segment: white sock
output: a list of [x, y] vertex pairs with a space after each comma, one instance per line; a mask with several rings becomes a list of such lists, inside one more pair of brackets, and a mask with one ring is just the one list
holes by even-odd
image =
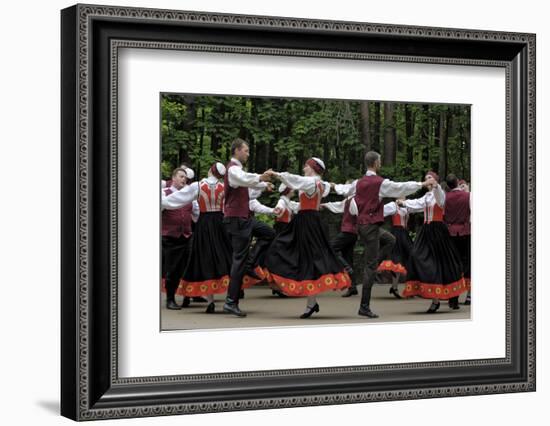
[[308, 312], [310, 309], [314, 307], [317, 302], [317, 300], [315, 296], [308, 296], [307, 298], [307, 302], [305, 311], [303, 312]]

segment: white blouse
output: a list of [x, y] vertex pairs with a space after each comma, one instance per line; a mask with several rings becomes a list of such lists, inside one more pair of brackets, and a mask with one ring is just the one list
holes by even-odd
[[[388, 179], [384, 179], [380, 186], [379, 193], [379, 198], [400, 198], [413, 193], [420, 189], [422, 186], [422, 182], [407, 181], [409, 182], [395, 182]], [[345, 196], [355, 195], [357, 179], [348, 184], [337, 184], [334, 189], [337, 194]], [[364, 174], [367, 176], [377, 175], [374, 171], [369, 170]]]

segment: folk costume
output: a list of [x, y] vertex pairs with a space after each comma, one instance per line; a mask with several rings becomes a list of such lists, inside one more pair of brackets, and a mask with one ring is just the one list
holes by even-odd
[[409, 214], [407, 208], [398, 206], [395, 202], [385, 204], [390, 210], [388, 216], [391, 216], [392, 224], [390, 231], [395, 238], [395, 243], [391, 251], [388, 256], [384, 256], [384, 260], [381, 261], [377, 269], [380, 273], [388, 272], [392, 274], [392, 286], [389, 293], [392, 294], [397, 298], [401, 298], [398, 292], [398, 282], [404, 282], [406, 278], [407, 272], [406, 266], [408, 263], [413, 244], [407, 228], [408, 224]]
[[[249, 196], [248, 188], [262, 189], [267, 186], [266, 182], [261, 182], [258, 174], [245, 172], [241, 163], [238, 159], [232, 158], [226, 167], [227, 171], [224, 177], [224, 216], [223, 223], [232, 245], [232, 264], [230, 276], [230, 282], [223, 311], [242, 317], [247, 315], [239, 309], [238, 305], [243, 279], [246, 273], [255, 278], [252, 266], [261, 256], [273, 239], [274, 233], [271, 228], [260, 222], [250, 215]], [[250, 244], [253, 237], [257, 238], [254, 249], [250, 251]]]
[[384, 206], [382, 202], [382, 198], [400, 198], [415, 192], [423, 186], [421, 182], [395, 182], [378, 176], [374, 170], [367, 170], [366, 174], [361, 178], [349, 184], [335, 186], [336, 193], [347, 194], [355, 192], [355, 201], [357, 209], [357, 221], [359, 237], [365, 248], [364, 254], [365, 260], [365, 270], [359, 315], [374, 318], [379, 317], [370, 308], [371, 293], [379, 263], [380, 252], [389, 252], [395, 243], [395, 237], [389, 232], [381, 228], [384, 221]]
[[[454, 244], [460, 256], [463, 268], [464, 279], [468, 290], [468, 293], [465, 304], [470, 304], [470, 295], [471, 281], [470, 268], [471, 260], [470, 237], [471, 233], [470, 226], [471, 198], [471, 193], [457, 188], [455, 188], [446, 193], [444, 216], [444, 221], [448, 228], [451, 240]], [[452, 305], [456, 310], [458, 306], [458, 300], [454, 298]]]
[[[410, 212], [424, 212], [424, 222], [415, 240], [407, 269], [406, 286], [402, 294], [404, 297], [417, 296], [434, 300], [428, 312], [435, 312], [439, 307], [439, 299], [447, 300], [463, 293], [467, 288], [462, 273], [462, 267], [460, 256], [451, 240], [447, 226], [443, 221], [443, 213], [445, 205], [445, 193], [438, 183], [420, 199], [406, 200], [404, 204]], [[432, 173], [436, 180], [438, 176]]]
[[317, 158], [311, 158], [306, 162], [315, 172], [315, 176], [301, 176], [283, 172], [276, 175], [287, 187], [299, 191], [299, 211], [283, 231], [274, 238], [266, 257], [266, 270], [270, 281], [276, 289], [288, 296], [308, 296], [308, 302], [304, 313], [300, 318], [307, 318], [314, 312], [319, 312], [319, 306], [314, 295], [329, 290], [339, 290], [347, 288], [351, 285], [351, 280], [343, 264], [331, 246], [320, 219], [319, 208], [321, 200], [330, 190], [330, 186], [321, 181], [320, 175], [324, 172], [325, 167], [323, 161]]
[[299, 211], [299, 203], [291, 200], [289, 197], [292, 192], [292, 189], [288, 187], [283, 183], [281, 183], [278, 189], [280, 196], [275, 208], [280, 210], [280, 212], [275, 218], [274, 231], [275, 229], [276, 234], [280, 234], [288, 225], [293, 218]]

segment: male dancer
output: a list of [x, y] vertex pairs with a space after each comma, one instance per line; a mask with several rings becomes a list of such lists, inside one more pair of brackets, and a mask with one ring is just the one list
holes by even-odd
[[[384, 221], [384, 206], [381, 200], [386, 197], [399, 198], [414, 193], [423, 186], [427, 186], [432, 182], [428, 180], [421, 182], [396, 182], [380, 177], [377, 173], [381, 166], [381, 157], [379, 153], [370, 150], [365, 156], [365, 161], [367, 168], [366, 174], [361, 178], [348, 185], [348, 194], [355, 192], [355, 201], [357, 208], [357, 222], [359, 238], [364, 246], [365, 272], [360, 306], [358, 315], [374, 318], [379, 317], [370, 308], [371, 293], [375, 278], [376, 270], [379, 263], [379, 254], [381, 250], [390, 251], [395, 241], [395, 237], [389, 232], [381, 228]], [[334, 185], [336, 191], [341, 192], [343, 185]]]
[[[446, 183], [449, 189], [446, 195], [444, 217], [444, 222], [447, 224], [450, 236], [458, 251], [462, 262], [464, 277], [469, 288], [470, 284], [470, 205], [471, 193], [459, 188], [459, 181], [454, 174], [449, 174], [446, 178]], [[459, 309], [458, 296], [453, 298], [449, 299], [449, 306], [453, 309]], [[470, 305], [470, 289], [465, 300], [466, 305]]]
[[[175, 209], [162, 211], [162, 237], [163, 269], [165, 270], [166, 304], [167, 309], [179, 310], [184, 305], [189, 305], [189, 300], [185, 298], [182, 306], [178, 305], [175, 301], [175, 295], [182, 275], [185, 269], [190, 252], [190, 243], [192, 232], [192, 202], [182, 207]], [[167, 196], [180, 190], [186, 185], [186, 174], [183, 169], [177, 168], [172, 172], [171, 187], [163, 189], [164, 195]]]
[[[224, 307], [224, 311], [243, 318], [247, 314], [240, 310], [238, 303], [244, 273], [255, 274], [251, 269], [254, 262], [268, 247], [274, 235], [274, 231], [249, 215], [249, 188], [260, 189], [266, 186], [270, 178], [270, 174], [266, 172], [260, 175], [243, 171], [243, 165], [247, 162], [249, 155], [249, 147], [247, 142], [237, 138], [231, 143], [231, 151], [232, 157], [226, 167], [227, 171], [224, 177], [224, 225], [231, 241], [233, 253], [232, 258], [231, 277]], [[250, 243], [253, 237], [257, 237], [253, 255], [250, 257]]]

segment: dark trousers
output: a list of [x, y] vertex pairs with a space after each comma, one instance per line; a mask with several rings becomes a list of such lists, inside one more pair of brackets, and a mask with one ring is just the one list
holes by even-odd
[[363, 286], [361, 300], [361, 306], [365, 308], [370, 306], [371, 291], [374, 283], [381, 253], [388, 253], [392, 250], [395, 243], [395, 237], [389, 232], [383, 229], [381, 224], [370, 224], [366, 225], [358, 225], [358, 231], [360, 240], [364, 247], [365, 270], [363, 282]]
[[[232, 248], [232, 263], [230, 275], [230, 282], [228, 290], [227, 297], [229, 303], [238, 303], [243, 278], [246, 272], [252, 269], [254, 265], [260, 262], [264, 255], [275, 234], [272, 228], [264, 223], [251, 218], [247, 219], [235, 217], [225, 217], [223, 221], [227, 233], [230, 239]], [[252, 250], [250, 250], [250, 244], [254, 236], [256, 241]]]
[[[352, 233], [348, 232], [339, 232], [334, 238], [331, 243], [333, 248], [340, 260], [344, 265], [345, 267], [349, 267], [353, 268], [354, 248], [358, 238], [357, 234]], [[355, 282], [352, 282], [352, 285], [355, 286]]]
[[167, 300], [174, 300], [177, 289], [181, 278], [186, 268], [190, 253], [191, 242], [191, 237], [187, 238], [183, 236], [178, 237], [162, 236], [162, 251], [163, 257], [162, 261], [163, 269], [163, 274], [165, 277], [165, 283]]

